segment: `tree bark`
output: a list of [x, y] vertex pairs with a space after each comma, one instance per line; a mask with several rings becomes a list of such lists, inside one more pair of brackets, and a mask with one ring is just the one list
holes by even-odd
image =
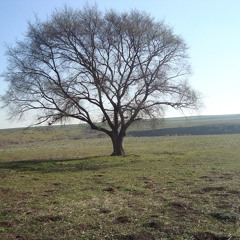
[[125, 135], [120, 133], [118, 134], [112, 134], [111, 138], [113, 146], [113, 154], [112, 152], [111, 156], [124, 156], [125, 154], [125, 152], [123, 146], [123, 140]]

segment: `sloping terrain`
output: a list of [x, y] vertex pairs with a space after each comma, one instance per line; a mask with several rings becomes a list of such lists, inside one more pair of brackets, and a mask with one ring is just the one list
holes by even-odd
[[[240, 115], [220, 115], [218, 116], [199, 116], [183, 118], [184, 117], [176, 118], [168, 118], [156, 124], [157, 125], [152, 125], [152, 129], [146, 129], [143, 124], [139, 124], [139, 127], [129, 131], [130, 136], [138, 137], [157, 136], [163, 136], [186, 135], [204, 135], [227, 134], [240, 134]], [[145, 121], [145, 125], [151, 126], [150, 122]]]

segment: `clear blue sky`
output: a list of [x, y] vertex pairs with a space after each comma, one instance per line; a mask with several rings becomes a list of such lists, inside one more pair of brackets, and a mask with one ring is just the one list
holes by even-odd
[[[123, 0], [119, 1], [111, 0], [88, 0], [89, 4], [97, 3], [98, 7], [103, 10], [111, 8], [121, 11], [123, 10], [136, 9], [143, 10], [149, 13], [157, 19], [164, 19], [167, 24], [173, 28], [175, 33], [181, 35], [189, 47], [189, 54], [193, 72], [190, 78], [190, 84], [202, 93], [205, 106], [200, 113], [192, 112], [185, 115], [194, 115], [235, 114], [240, 113], [240, 73], [240, 0]], [[18, 39], [22, 39], [27, 27], [27, 21], [33, 20], [35, 15], [42, 19], [46, 18], [54, 9], [58, 9], [66, 5], [76, 8], [80, 8], [88, 1], [76, 0], [0, 0], [0, 73], [4, 71], [6, 64], [5, 50], [4, 43], [13, 44]], [[6, 115], [4, 111], [0, 110], [0, 128], [21, 127], [27, 126], [31, 119], [30, 114], [25, 121], [20, 122], [16, 121], [12, 122], [6, 121]], [[178, 111], [168, 111], [165, 117], [182, 116]], [[0, 77], [0, 95], [6, 90], [6, 85]]]

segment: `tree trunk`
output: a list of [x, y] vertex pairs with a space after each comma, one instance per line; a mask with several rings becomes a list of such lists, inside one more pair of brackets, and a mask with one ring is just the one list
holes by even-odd
[[125, 152], [123, 148], [123, 140], [125, 135], [120, 133], [121, 134], [112, 134], [111, 138], [113, 146], [113, 153], [110, 155], [115, 156], [124, 156], [125, 154]]

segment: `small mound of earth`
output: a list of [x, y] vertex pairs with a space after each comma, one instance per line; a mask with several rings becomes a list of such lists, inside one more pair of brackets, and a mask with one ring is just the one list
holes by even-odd
[[116, 222], [119, 223], [130, 223], [131, 221], [131, 219], [127, 216], [120, 216], [116, 218]]
[[161, 222], [152, 221], [152, 222], [147, 223], [146, 226], [150, 228], [157, 229], [163, 229], [164, 228], [164, 224]]

